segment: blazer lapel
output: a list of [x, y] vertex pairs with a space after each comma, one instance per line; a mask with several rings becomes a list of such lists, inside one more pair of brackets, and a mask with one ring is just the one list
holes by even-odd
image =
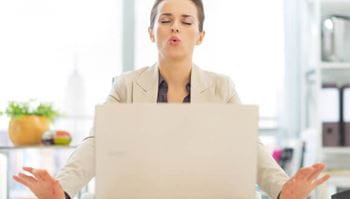
[[133, 103], [156, 103], [157, 101], [158, 87], [159, 74], [158, 69], [158, 64], [154, 64], [154, 65], [148, 68], [142, 73], [141, 74], [137, 80], [133, 82]]
[[[158, 64], [154, 64], [154, 65], [148, 68], [140, 75], [138, 79], [133, 82], [133, 103], [156, 103], [157, 101], [158, 90], [159, 72]], [[209, 88], [212, 83], [211, 80], [205, 72], [197, 66], [198, 65], [193, 64], [191, 72], [191, 103], [204, 103], [210, 101], [210, 95]]]
[[205, 72], [197, 66], [198, 65], [193, 64], [191, 72], [191, 103], [204, 103], [208, 102], [210, 98], [209, 87], [210, 87], [212, 83], [211, 80]]

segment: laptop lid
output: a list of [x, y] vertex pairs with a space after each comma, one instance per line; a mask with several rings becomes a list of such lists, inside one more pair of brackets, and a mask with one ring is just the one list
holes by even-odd
[[95, 129], [96, 143], [96, 198], [147, 199], [178, 199], [182, 198], [199, 199], [224, 199], [255, 198], [256, 169], [257, 159], [257, 145], [258, 111], [256, 106], [247, 106], [227, 104], [109, 104], [96, 107]]

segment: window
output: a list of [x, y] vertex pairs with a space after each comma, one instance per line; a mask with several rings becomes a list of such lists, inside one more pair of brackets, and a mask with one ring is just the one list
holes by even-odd
[[[81, 114], [92, 118], [95, 104], [104, 102], [111, 88], [112, 77], [121, 72], [121, 32], [122, 25], [121, 0], [84, 1], [80, 0], [69, 1], [39, 0], [30, 1], [15, 0], [13, 1], [0, 1], [0, 72], [0, 110], [4, 110], [10, 100], [20, 101], [34, 99], [40, 101], [53, 102], [55, 106], [64, 113], [68, 98], [70, 93], [77, 89], [79, 93], [75, 93], [79, 99], [84, 109]], [[1, 123], [0, 129], [7, 129], [7, 124]], [[74, 69], [79, 70], [74, 75]], [[72, 86], [72, 82], [77, 84]]]
[[[54, 124], [71, 132], [73, 136], [73, 145], [80, 143], [82, 138], [88, 134], [91, 127], [95, 105], [104, 101], [112, 87], [112, 78], [122, 71], [121, 64], [122, 0], [101, 0], [97, 1], [71, 0], [33, 0], [29, 1], [17, 0], [10, 1], [0, 1], [0, 109], [3, 111], [9, 101], [26, 101], [30, 99], [36, 99], [40, 101], [51, 102], [64, 114], [69, 113], [64, 121]], [[18, 172], [21, 166], [28, 165], [47, 169], [54, 173], [61, 168], [71, 151], [48, 149], [24, 149], [10, 152], [9, 161], [11, 165], [8, 172], [12, 175]], [[10, 182], [8, 190], [11, 198], [22, 198], [32, 194], [26, 188], [8, 178]], [[6, 130], [8, 126], [8, 121], [1, 118], [0, 123], [0, 146], [6, 145], [8, 141]], [[80, 110], [73, 106], [79, 104]], [[1, 174], [6, 171], [2, 167]], [[71, 108], [67, 104], [73, 105]]]

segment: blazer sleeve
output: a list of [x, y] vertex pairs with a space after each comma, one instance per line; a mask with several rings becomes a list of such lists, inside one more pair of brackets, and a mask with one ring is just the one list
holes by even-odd
[[[257, 183], [261, 188], [264, 191], [273, 199], [277, 199], [280, 192], [283, 186], [289, 178], [287, 174], [283, 170], [272, 157], [258, 138], [258, 153], [257, 155], [258, 159], [257, 164], [258, 162], [257, 169]], [[228, 94], [229, 92], [227, 103], [231, 103], [242, 104], [235, 89], [234, 83], [231, 78], [227, 77], [227, 82]]]
[[[60, 183], [64, 191], [72, 198], [95, 176], [95, 149], [94, 126], [90, 132], [90, 136], [86, 137], [74, 152], [70, 156], [65, 166], [59, 171], [57, 175], [57, 179]], [[125, 83], [122, 78], [116, 78], [112, 89], [105, 103], [122, 103], [125, 95]]]

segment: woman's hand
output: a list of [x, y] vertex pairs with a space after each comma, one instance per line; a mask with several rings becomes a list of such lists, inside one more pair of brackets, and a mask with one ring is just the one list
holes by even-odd
[[280, 199], [306, 199], [311, 191], [319, 185], [321, 184], [330, 178], [330, 175], [324, 175], [323, 177], [319, 178], [318, 177], [322, 171], [325, 167], [325, 164], [321, 163], [319, 163], [311, 166], [300, 169], [297, 173], [286, 182], [283, 187], [281, 192]]
[[24, 185], [30, 189], [38, 198], [39, 199], [64, 199], [65, 197], [64, 191], [58, 181], [51, 176], [49, 174], [46, 170], [40, 169], [36, 169], [29, 167], [23, 167], [23, 170], [30, 172], [33, 176], [31, 176], [21, 173], [18, 174], [18, 176], [13, 176], [14, 180]]

